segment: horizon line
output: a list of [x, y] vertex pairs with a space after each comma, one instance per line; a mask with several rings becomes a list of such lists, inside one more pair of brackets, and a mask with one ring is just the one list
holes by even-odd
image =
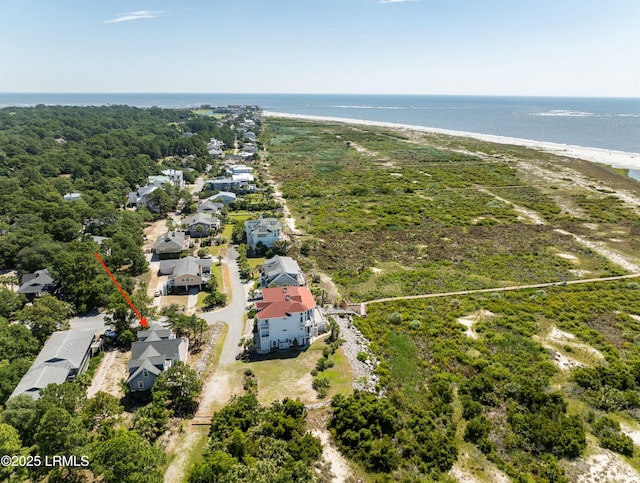
[[191, 92], [169, 91], [162, 92], [144, 91], [113, 92], [105, 91], [82, 91], [78, 92], [64, 91], [39, 92], [33, 91], [1, 91], [0, 95], [226, 95], [249, 96], [325, 96], [381, 96], [398, 97], [402, 96], [409, 97], [489, 97], [516, 98], [565, 98], [588, 99], [606, 98], [607, 99], [640, 99], [640, 96], [608, 95], [580, 95], [538, 94], [457, 94], [449, 93], [445, 94], [441, 93], [437, 94], [375, 93], [334, 93], [312, 92], [292, 92], [288, 93], [280, 92]]

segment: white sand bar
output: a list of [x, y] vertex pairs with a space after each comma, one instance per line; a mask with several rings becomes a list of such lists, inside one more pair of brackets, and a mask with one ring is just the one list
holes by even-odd
[[522, 146], [558, 155], [565, 156], [625, 169], [640, 169], [640, 153], [636, 153], [547, 142], [493, 135], [403, 124], [378, 121], [373, 121], [334, 117], [330, 117], [283, 113], [265, 111], [262, 115], [269, 117], [334, 122], [340, 123], [397, 129], [403, 129], [438, 134], [471, 138], [489, 142]]

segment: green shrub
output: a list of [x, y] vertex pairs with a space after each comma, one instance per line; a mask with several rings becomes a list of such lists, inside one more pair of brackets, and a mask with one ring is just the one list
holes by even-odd
[[328, 377], [322, 375], [315, 377], [312, 381], [312, 385], [313, 389], [317, 391], [318, 395], [318, 398], [322, 399], [326, 396], [330, 388], [330, 381]]

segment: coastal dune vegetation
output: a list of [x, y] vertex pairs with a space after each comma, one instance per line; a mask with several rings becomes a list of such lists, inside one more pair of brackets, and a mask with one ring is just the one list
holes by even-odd
[[[475, 140], [316, 121], [269, 119], [264, 130], [268, 171], [278, 185], [302, 235], [293, 250], [299, 250], [301, 264], [330, 276], [342, 298], [361, 303], [382, 297], [440, 293], [494, 287], [487, 293], [369, 303], [366, 317], [353, 317], [379, 361], [377, 396], [359, 392], [334, 398], [329, 426], [338, 447], [373, 481], [524, 481], [555, 482], [604, 480], [637, 481], [640, 465], [636, 443], [640, 404], [640, 286], [634, 279], [567, 285], [566, 281], [628, 274], [637, 265], [638, 215], [638, 187], [609, 169], [517, 146], [501, 146]], [[553, 281], [544, 289], [501, 291], [504, 287]], [[608, 461], [605, 470], [593, 461]]]

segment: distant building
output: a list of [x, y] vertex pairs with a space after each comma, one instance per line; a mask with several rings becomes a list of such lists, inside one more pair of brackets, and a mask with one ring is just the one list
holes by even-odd
[[74, 192], [76, 193], [68, 193], [63, 196], [63, 199], [66, 201], [75, 201], [80, 200], [82, 196], [81, 193], [80, 193]]
[[256, 187], [243, 177], [241, 178], [218, 178], [211, 180], [204, 181], [204, 188], [216, 191], [228, 191], [236, 193], [250, 193], [255, 192]]
[[219, 230], [221, 223], [219, 219], [215, 218], [208, 214], [199, 212], [189, 218], [187, 222], [189, 233], [191, 237], [204, 237], [208, 236], [213, 232]]
[[218, 201], [224, 204], [224, 205], [228, 205], [233, 202], [236, 201], [237, 197], [235, 193], [226, 191], [221, 191], [207, 199], [213, 201]]
[[184, 185], [183, 171], [179, 170], [172, 169], [168, 169], [163, 171], [162, 170], [162, 174], [168, 177], [170, 182], [177, 188], [182, 188]]
[[87, 368], [94, 344], [94, 331], [71, 330], [54, 332], [47, 341], [28, 371], [14, 390], [10, 397], [26, 394], [37, 400], [40, 396], [40, 391], [52, 383], [60, 384], [68, 380], [72, 380]]
[[263, 300], [256, 303], [257, 331], [254, 336], [258, 352], [265, 353], [275, 349], [287, 349], [297, 346], [302, 348], [308, 346], [312, 338], [318, 335], [319, 325], [323, 324], [322, 316], [309, 289], [305, 287], [278, 287], [263, 289]]
[[249, 220], [245, 221], [245, 231], [247, 239], [247, 244], [251, 251], [256, 251], [256, 246], [260, 243], [266, 247], [271, 247], [277, 241], [281, 239], [282, 235], [282, 226], [279, 221], [274, 218], [263, 218], [261, 214], [258, 220]]
[[[212, 215], [216, 215], [220, 214], [224, 206], [224, 203], [215, 201], [210, 197], [202, 202], [198, 207], [198, 211], [203, 213], [207, 213]], [[233, 195], [233, 200], [236, 200], [236, 195], [232, 193], [230, 194]]]
[[34, 272], [22, 275], [17, 293], [24, 295], [27, 299], [32, 300], [37, 297], [41, 297], [45, 293], [50, 293], [54, 291], [56, 284], [49, 270], [45, 268]]
[[149, 184], [134, 191], [129, 193], [128, 198], [130, 206], [139, 208], [142, 207], [148, 207], [150, 211], [156, 212], [159, 210], [150, 201], [149, 197], [162, 183], [158, 182], [153, 184]]

